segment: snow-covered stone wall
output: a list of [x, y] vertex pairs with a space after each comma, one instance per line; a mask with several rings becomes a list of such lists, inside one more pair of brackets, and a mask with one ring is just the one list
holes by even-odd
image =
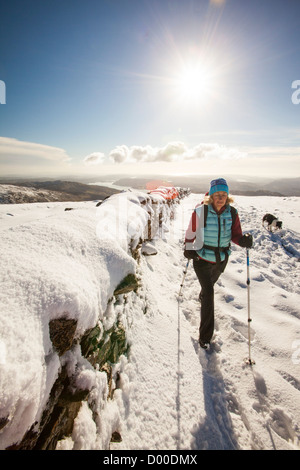
[[[99, 448], [108, 449], [111, 435], [117, 439], [114, 417], [113, 393], [118, 384], [118, 369], [116, 365], [122, 355], [127, 354], [130, 343], [130, 326], [128, 320], [128, 295], [135, 295], [139, 285], [138, 272], [139, 256], [156, 254], [155, 248], [150, 242], [157, 236], [162, 236], [179, 200], [166, 201], [162, 196], [133, 191], [127, 191], [110, 197], [97, 205], [93, 202], [75, 203], [65, 211], [62, 203], [46, 207], [42, 218], [34, 203], [30, 205], [29, 217], [14, 218], [14, 223], [2, 231], [1, 253], [0, 336], [0, 449], [55, 449], [59, 441], [72, 432], [74, 420], [81, 408], [89, 415], [95, 427], [101, 429]], [[144, 308], [144, 300], [140, 297], [140, 309]], [[109, 411], [110, 419], [105, 418]]]

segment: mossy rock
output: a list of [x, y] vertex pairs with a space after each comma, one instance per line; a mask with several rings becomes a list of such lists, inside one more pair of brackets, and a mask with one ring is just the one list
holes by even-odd
[[113, 328], [107, 331], [103, 339], [99, 343], [97, 349], [98, 349], [97, 358], [97, 363], [102, 367], [106, 362], [112, 364], [117, 363], [119, 357], [123, 354], [127, 354], [128, 350], [128, 346], [126, 338], [126, 333], [123, 325], [119, 321]]
[[112, 326], [109, 330], [105, 331], [100, 340], [100, 327], [97, 326], [88, 332], [81, 340], [81, 347], [82, 353], [93, 365], [98, 364], [101, 368], [106, 363], [114, 364], [117, 363], [119, 357], [123, 354], [127, 354], [129, 349], [126, 338], [126, 333], [124, 327], [120, 321]]
[[115, 295], [125, 294], [135, 290], [139, 287], [138, 280], [135, 274], [130, 273], [125, 277], [117, 287], [114, 292], [114, 296]]
[[86, 358], [87, 358], [92, 355], [93, 352], [97, 350], [101, 337], [101, 329], [100, 325], [96, 325], [95, 327], [87, 331], [82, 338], [80, 343], [81, 347], [82, 355]]

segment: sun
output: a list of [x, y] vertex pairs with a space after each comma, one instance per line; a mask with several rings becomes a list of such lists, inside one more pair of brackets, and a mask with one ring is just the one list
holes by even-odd
[[179, 100], [184, 103], [189, 104], [193, 102], [197, 103], [206, 101], [211, 93], [213, 88], [213, 72], [209, 66], [200, 62], [185, 64], [177, 75], [174, 81], [174, 90]]

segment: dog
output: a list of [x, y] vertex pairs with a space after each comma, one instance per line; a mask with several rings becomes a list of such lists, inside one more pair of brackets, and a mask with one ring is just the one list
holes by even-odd
[[279, 221], [278, 218], [273, 215], [268, 213], [269, 214], [265, 214], [262, 220], [262, 223], [263, 225], [268, 231], [273, 232], [281, 229], [282, 227], [282, 221]]

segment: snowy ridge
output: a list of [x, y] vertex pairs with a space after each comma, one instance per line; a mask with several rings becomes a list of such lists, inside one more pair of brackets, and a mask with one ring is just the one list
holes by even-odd
[[[251, 368], [242, 361], [248, 355], [246, 263], [245, 250], [234, 246], [228, 267], [215, 288], [216, 328], [213, 347], [208, 353], [198, 348], [199, 306], [199, 285], [191, 265], [185, 280], [182, 300], [178, 302], [178, 293], [186, 262], [182, 254], [182, 242], [192, 210], [199, 201], [199, 195], [192, 195], [178, 204], [174, 220], [165, 220], [168, 226], [154, 242], [158, 255], [141, 257], [139, 264], [129, 255], [147, 224], [147, 201], [144, 209], [137, 203], [144, 196], [132, 193], [126, 196], [128, 203], [123, 200], [121, 213], [117, 196], [109, 199], [116, 212], [107, 209], [104, 202], [98, 209], [94, 203], [75, 203], [71, 212], [62, 210], [71, 203], [32, 204], [1, 206], [1, 311], [0, 362], [0, 444], [2, 449], [13, 443], [39, 418], [46, 399], [63, 360], [78, 373], [77, 380], [89, 385], [92, 391], [91, 399], [83, 403], [75, 422], [72, 435], [58, 442], [57, 449], [194, 449], [299, 449], [300, 383], [299, 378], [300, 356], [299, 264], [300, 240], [300, 219], [298, 213], [299, 198], [235, 197], [244, 232], [251, 231], [256, 246], [250, 251], [252, 356], [257, 363]], [[78, 330], [84, 331], [96, 323], [98, 316], [107, 327], [120, 315], [127, 331], [130, 348], [129, 357], [122, 356], [114, 368], [119, 377], [113, 400], [106, 400], [107, 385], [105, 373], [93, 370], [82, 357], [78, 346], [59, 360], [51, 345], [48, 332], [48, 319], [57, 318], [63, 311], [78, 320]], [[108, 307], [108, 301], [121, 279], [130, 272], [138, 273], [141, 283], [139, 290], [128, 295], [125, 303]], [[269, 234], [261, 225], [262, 216], [267, 212], [278, 214], [284, 224], [281, 234]], [[122, 437], [122, 442], [110, 443], [111, 434], [117, 430]], [[120, 239], [106, 239], [112, 225]], [[130, 217], [124, 217], [124, 208], [129, 208]], [[95, 420], [95, 406], [99, 412]]]

